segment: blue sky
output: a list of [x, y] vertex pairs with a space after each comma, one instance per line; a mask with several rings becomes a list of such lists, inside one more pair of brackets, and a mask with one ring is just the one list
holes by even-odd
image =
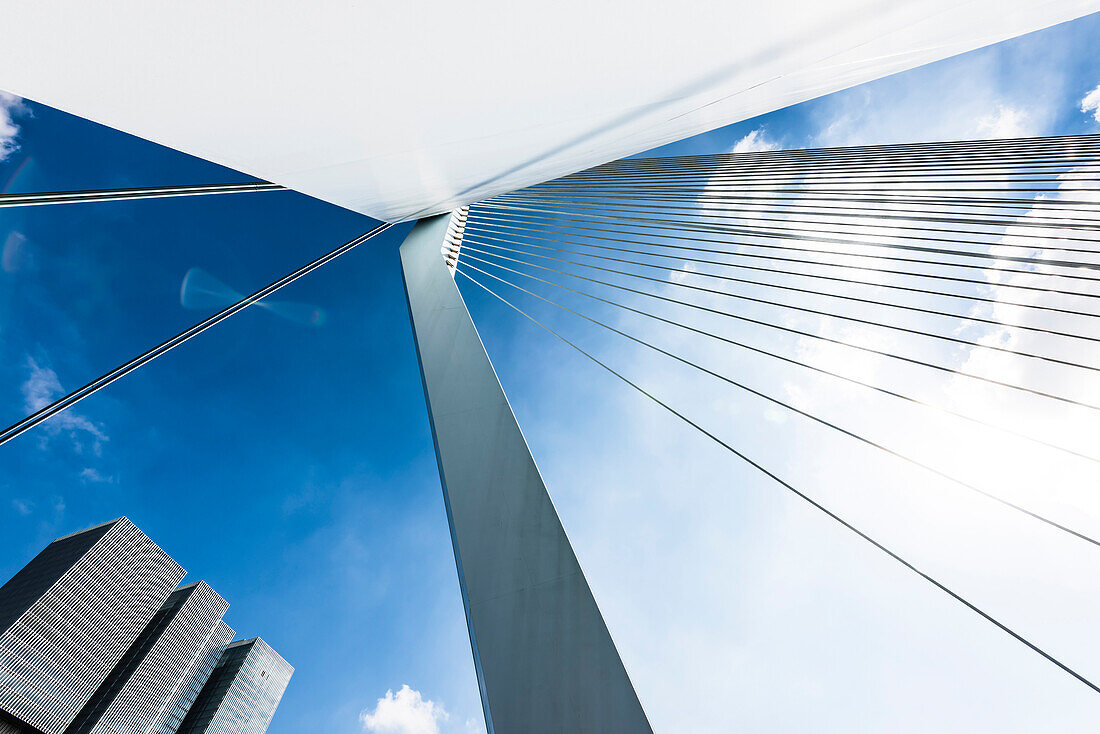
[[[0, 447], [0, 577], [8, 577], [54, 537], [121, 515], [128, 516], [188, 570], [191, 581], [202, 577], [232, 604], [226, 618], [240, 636], [263, 635], [297, 670], [270, 731], [383, 732], [479, 731], [480, 708], [396, 255], [406, 224], [280, 292], [278, 299], [321, 309], [320, 324], [303, 325], [261, 308], [246, 311], [78, 405], [70, 415]], [[774, 492], [774, 488], [473, 288], [464, 287], [471, 309], [652, 721], [658, 730], [890, 731], [1088, 731], [1100, 710], [1086, 690], [1016, 648]], [[196, 266], [241, 293], [253, 290], [371, 227], [371, 220], [291, 192], [0, 210], [0, 422], [13, 423], [38, 399], [72, 389], [204, 316], [180, 305], [181, 280]], [[781, 147], [1100, 132], [1100, 121], [1081, 104], [1100, 83], [1100, 15], [1090, 17], [715, 131], [655, 152], [666, 155]], [[919, 553], [927, 550], [889, 501], [918, 516], [944, 506], [989, 525], [991, 551], [960, 546], [952, 527], [936, 527], [944, 551], [924, 557], [1031, 629], [1049, 631], [1049, 644], [1095, 662], [1100, 642], [1091, 622], [1100, 606], [1096, 563], [943, 490], [926, 509], [858, 494], [888, 476], [909, 487], [922, 481], [748, 403], [715, 398], [702, 408], [740, 442], [841, 502], [867, 501], [866, 521]], [[242, 175], [33, 103], [4, 99], [0, 191], [18, 192], [244, 180]], [[699, 392], [699, 382], [590, 332], [578, 335], [686, 400]], [[1012, 590], [1041, 588], [1064, 617]], [[1073, 475], [1065, 483], [1096, 487], [1094, 475]], [[744, 363], [748, 375], [766, 380], [763, 366]], [[1004, 557], [1017, 562], [1016, 574], [1001, 571]]]

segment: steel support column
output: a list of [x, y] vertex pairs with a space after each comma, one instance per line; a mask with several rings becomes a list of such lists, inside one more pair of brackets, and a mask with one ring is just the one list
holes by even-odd
[[632, 734], [652, 731], [576, 558], [527, 445], [440, 249], [450, 221], [446, 215], [418, 221], [399, 251], [477, 675], [490, 734]]

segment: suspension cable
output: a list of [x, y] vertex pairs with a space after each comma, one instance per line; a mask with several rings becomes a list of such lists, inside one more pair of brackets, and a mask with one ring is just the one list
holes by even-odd
[[[906, 327], [894, 324], [868, 319], [761, 298], [685, 283], [655, 278], [612, 268], [608, 268], [581, 262], [532, 253], [522, 253], [532, 257], [554, 261], [674, 287], [685, 288], [710, 294], [822, 316], [948, 342], [970, 347], [974, 347], [1096, 372], [1100, 372], [1100, 367], [1062, 359], [1032, 352], [1027, 352]], [[487, 253], [464, 243], [464, 248], [490, 255], [495, 253]], [[847, 300], [849, 296], [835, 296]], [[515, 260], [524, 264], [532, 265], [523, 261]]]
[[78, 402], [215, 325], [309, 273], [337, 258], [393, 226], [391, 223], [383, 223], [292, 272], [216, 313], [79, 388], [34, 412], [0, 432], [1, 445], [74, 405]]
[[245, 182], [243, 183], [190, 185], [134, 188], [25, 193], [0, 195], [0, 208], [106, 201], [113, 201], [149, 198], [166, 198], [188, 196], [224, 194], [288, 190], [280, 185], [266, 182]]
[[719, 437], [608, 365], [521, 309], [462, 270], [458, 270], [467, 278], [510, 307], [661, 407], [754, 468], [843, 527], [867, 542], [992, 624], [1093, 690], [1100, 693], [1100, 686], [1090, 680], [998, 620], [930, 575], [922, 571], [909, 561], [808, 495]]

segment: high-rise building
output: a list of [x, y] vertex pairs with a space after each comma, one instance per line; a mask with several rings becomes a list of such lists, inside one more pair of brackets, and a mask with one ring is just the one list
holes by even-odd
[[62, 734], [184, 576], [184, 570], [127, 519], [121, 518], [57, 539], [0, 588], [0, 710], [7, 721], [48, 734]]
[[184, 719], [195, 703], [201, 690], [209, 679], [227, 645], [233, 636], [233, 630], [222, 621], [213, 635], [218, 644], [210, 646], [209, 650], [204, 657], [197, 673], [181, 691], [177, 699], [168, 710], [168, 715], [161, 724], [156, 734], [175, 734], [179, 729]]
[[222, 619], [229, 604], [202, 580], [175, 588], [184, 575], [183, 569], [124, 517], [54, 541], [0, 589], [0, 734], [173, 734], [184, 729], [222, 734], [264, 734], [294, 669], [259, 638], [230, 644], [234, 632]]
[[92, 734], [96, 732], [123, 732], [137, 734], [157, 734], [164, 724], [168, 734], [174, 733], [181, 720], [170, 714], [190, 683], [203, 673], [202, 665], [211, 653], [220, 652], [232, 637], [232, 631], [221, 623], [229, 604], [204, 582], [198, 581], [178, 588], [170, 596], [66, 730], [66, 734]]
[[177, 734], [261, 734], [265, 733], [294, 669], [265, 642], [260, 637], [229, 644]]

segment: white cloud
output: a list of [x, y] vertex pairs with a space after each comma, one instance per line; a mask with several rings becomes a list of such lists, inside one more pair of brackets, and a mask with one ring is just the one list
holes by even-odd
[[[40, 428], [48, 435], [55, 436], [66, 430], [73, 442], [73, 450], [83, 454], [85, 447], [83, 439], [92, 439], [91, 449], [95, 455], [100, 455], [102, 443], [110, 440], [105, 432], [85, 416], [75, 413], [70, 409], [56, 415], [45, 422]], [[24, 399], [24, 408], [29, 413], [36, 412], [65, 393], [55, 372], [48, 367], [39, 365], [35, 359], [28, 356], [26, 362], [29, 373], [21, 388]]]
[[1099, 84], [1085, 96], [1080, 102], [1081, 111], [1087, 114], [1092, 113], [1096, 121], [1100, 122], [1100, 84]]
[[27, 357], [27, 365], [31, 372], [21, 388], [24, 398], [24, 406], [28, 412], [34, 412], [48, 405], [56, 394], [60, 393], [62, 389], [56, 373], [51, 369], [39, 366], [32, 357]]
[[104, 475], [96, 469], [92, 467], [86, 467], [81, 472], [80, 477], [84, 482], [101, 483], [114, 483], [114, 477]]
[[750, 132], [746, 135], [734, 145], [731, 151], [733, 153], [743, 153], [779, 150], [779, 144], [768, 138], [763, 128], [759, 128]]
[[[568, 371], [533, 339], [518, 342], [503, 363], [524, 364], [525, 375], [508, 391], [572, 542], [655, 730], [706, 732], [747, 730], [1034, 731], [1055, 718], [1060, 731], [1086, 731], [1094, 716], [1093, 704], [1040, 660], [875, 553], [667, 414], [587, 366]], [[1074, 544], [1049, 537], [1035, 524], [895, 459], [626, 344], [600, 343], [600, 358], [878, 538], [965, 595], [972, 595], [1057, 651], [1089, 650], [1075, 657], [1087, 661], [1100, 644], [1087, 625], [1100, 605], [1098, 588]], [[1097, 467], [952, 418], [622, 314], [608, 322], [685, 357], [1012, 500], [1090, 530], [1100, 522]], [[935, 374], [809, 338], [797, 339], [646, 301], [645, 309], [723, 335], [1089, 453], [1100, 420], [942, 374]], [[948, 94], [942, 105], [914, 92], [866, 107], [845, 105], [822, 121], [816, 142], [825, 145], [1022, 135], [1048, 131], [1059, 110], [1041, 95], [1008, 95], [981, 77]], [[778, 316], [758, 314], [808, 332], [1086, 398], [1096, 382], [1033, 366], [1027, 374], [1005, 374], [1010, 360], [978, 348], [965, 352], [811, 315]], [[854, 237], [889, 243], [907, 233], [883, 218], [842, 225]], [[889, 310], [881, 320], [930, 331], [949, 330], [945, 323]], [[756, 317], [757, 307], [695, 295], [685, 300]], [[840, 271], [845, 277], [912, 286], [910, 277]], [[991, 343], [1006, 330], [969, 325], [966, 338]], [[1010, 345], [1035, 351], [1059, 349], [1047, 334]], [[895, 684], [898, 678], [942, 703], [930, 708]], [[667, 294], [684, 299], [685, 269], [670, 274]], [[1021, 321], [1006, 305], [985, 306], [982, 316]], [[686, 678], [696, 686], [689, 698], [667, 694]], [[898, 298], [900, 304], [945, 306], [938, 299]], [[891, 294], [861, 286], [858, 295], [893, 300]], [[1022, 322], [1053, 328], [1041, 315], [1029, 313]], [[1096, 364], [1100, 354], [1072, 352], [1079, 361]], [[739, 216], [773, 214], [738, 204]], [[835, 311], [861, 317], [875, 315], [862, 307]], [[806, 305], [807, 296], [785, 296], [775, 300]], [[1067, 306], [1037, 296], [1028, 303]], [[571, 339], [586, 326], [562, 327]], [[730, 691], [737, 691], [738, 707], [728, 707]], [[823, 271], [792, 264], [800, 273]]]
[[696, 273], [698, 269], [694, 263], [690, 262], [686, 262], [682, 268], [671, 270], [669, 276], [671, 280], [678, 283], [682, 283], [686, 278], [688, 274]]
[[12, 498], [12, 506], [20, 515], [25, 516], [30, 515], [33, 509], [33, 502]]
[[10, 274], [35, 265], [33, 255], [28, 239], [23, 233], [13, 229], [8, 235], [0, 251], [0, 269]]
[[0, 90], [0, 161], [4, 160], [19, 149], [17, 138], [20, 129], [14, 118], [30, 113], [29, 109], [21, 98]]
[[1056, 131], [1068, 104], [1076, 104], [1080, 88], [1070, 88], [1067, 64], [1073, 63], [1061, 50], [1051, 49], [1049, 53], [1012, 66], [1012, 77], [1006, 80], [1004, 59], [992, 50], [957, 57], [951, 64], [930, 65], [909, 73], [899, 74], [819, 101], [807, 111], [815, 119], [817, 131], [807, 142], [810, 147], [861, 145], [1039, 135]]
[[982, 117], [978, 122], [977, 130], [983, 138], [1013, 138], [1035, 136], [1038, 132], [1028, 111], [999, 103], [994, 111]]
[[378, 734], [439, 734], [439, 722], [448, 720], [449, 716], [442, 705], [430, 700], [425, 700], [419, 691], [411, 689], [406, 683], [396, 694], [391, 690], [387, 691], [385, 697], [378, 699], [377, 704], [373, 711], [363, 710], [359, 717], [364, 730]]

